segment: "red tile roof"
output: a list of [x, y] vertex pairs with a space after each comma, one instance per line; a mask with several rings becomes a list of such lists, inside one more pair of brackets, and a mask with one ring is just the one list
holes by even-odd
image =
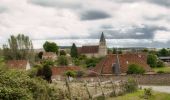
[[95, 46], [83, 46], [78, 48], [78, 53], [98, 53], [99, 49], [99, 46], [97, 45]]
[[80, 71], [81, 69], [81, 67], [77, 66], [63, 66], [59, 67], [52, 67], [52, 75], [65, 75], [63, 74], [67, 71]]
[[26, 69], [26, 68], [28, 61], [26, 60], [11, 60], [7, 61], [7, 67], [13, 69]]
[[[147, 61], [147, 55], [145, 54], [119, 54], [119, 58], [120, 70], [121, 73], [126, 73], [128, 69], [128, 65], [131, 64], [137, 64], [144, 68], [147, 72], [151, 71], [151, 68], [148, 66]], [[107, 74], [113, 74], [113, 69], [112, 67], [115, 62], [116, 64], [116, 55], [110, 54], [111, 55], [107, 55], [105, 59], [103, 59], [100, 63], [99, 62], [93, 70], [94, 71], [98, 73]]]

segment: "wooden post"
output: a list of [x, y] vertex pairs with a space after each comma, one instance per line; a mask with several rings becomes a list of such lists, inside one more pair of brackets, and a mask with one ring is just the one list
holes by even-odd
[[84, 85], [86, 89], [87, 93], [89, 97], [89, 100], [92, 100], [92, 97], [89, 90], [87, 86], [87, 82], [85, 80], [84, 82], [85, 84]]
[[72, 100], [71, 95], [71, 93], [69, 83], [67, 77], [66, 79], [66, 86], [68, 90], [68, 94], [69, 100]]
[[102, 93], [102, 94], [105, 99], [105, 95], [103, 89], [101, 85], [101, 83], [100, 79], [98, 79], [98, 83]]

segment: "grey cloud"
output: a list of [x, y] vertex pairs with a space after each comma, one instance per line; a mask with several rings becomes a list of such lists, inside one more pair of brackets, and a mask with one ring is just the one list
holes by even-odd
[[[118, 29], [120, 30], [114, 28], [114, 27], [108, 29], [108, 27], [102, 26], [101, 25], [101, 29], [96, 31], [93, 31], [91, 35], [90, 34], [89, 38], [95, 38], [93, 39], [99, 38], [99, 34], [103, 31], [105, 34], [107, 38], [112, 39], [153, 39], [154, 35], [155, 32], [159, 30], [166, 30], [164, 31], [168, 30], [168, 29], [164, 27], [154, 26], [144, 25], [144, 27], [133, 26], [132, 28], [125, 30], [127, 31], [122, 31], [122, 29]], [[143, 33], [141, 34], [135, 34], [137, 33]]]
[[65, 8], [70, 8], [75, 9], [83, 7], [82, 6], [80, 2], [76, 2], [72, 1], [71, 3], [71, 1], [63, 0], [30, 0], [27, 2], [31, 3], [42, 6], [46, 7], [50, 7]]
[[154, 3], [158, 5], [165, 6], [166, 7], [170, 7], [170, 0], [148, 0], [149, 2]]
[[105, 12], [96, 10], [88, 10], [90, 11], [85, 11], [81, 14], [80, 18], [81, 16], [81, 20], [97, 20], [101, 19], [110, 18], [111, 16]]
[[0, 5], [0, 13], [2, 13], [6, 11], [8, 9], [5, 7]]

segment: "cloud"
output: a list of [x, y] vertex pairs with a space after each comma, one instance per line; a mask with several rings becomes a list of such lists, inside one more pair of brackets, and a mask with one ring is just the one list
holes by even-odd
[[103, 19], [111, 17], [110, 15], [105, 12], [97, 10], [89, 10], [91, 11], [86, 11], [81, 14], [81, 20], [96, 20]]

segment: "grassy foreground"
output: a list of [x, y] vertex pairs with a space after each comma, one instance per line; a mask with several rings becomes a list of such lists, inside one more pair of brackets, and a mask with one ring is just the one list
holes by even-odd
[[152, 69], [156, 72], [162, 71], [166, 73], [170, 73], [170, 67], [163, 67], [159, 68], [154, 68]]
[[[146, 100], [142, 98], [140, 97], [143, 95], [143, 91], [139, 90], [141, 91], [134, 92], [136, 93], [131, 93], [121, 96], [120, 96], [113, 98], [107, 99], [110, 100]], [[147, 100], [170, 100], [170, 94], [167, 93], [153, 92], [153, 95], [148, 99]]]

